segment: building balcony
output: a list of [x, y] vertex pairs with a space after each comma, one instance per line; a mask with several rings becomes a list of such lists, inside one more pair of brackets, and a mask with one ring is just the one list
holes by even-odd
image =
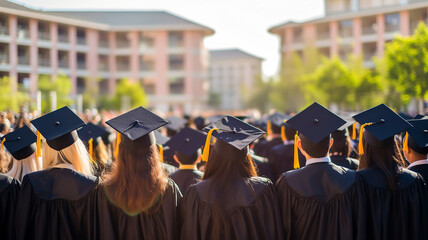
[[323, 32], [318, 32], [317, 35], [317, 41], [329, 40], [330, 38], [330, 33], [327, 31]]
[[8, 27], [4, 26], [0, 26], [0, 36], [9, 36], [9, 31]]
[[365, 35], [369, 35], [376, 34], [376, 30], [375, 27], [366, 27], [362, 28], [362, 34]]
[[18, 56], [18, 65], [29, 65], [30, 63], [29, 56]]
[[17, 39], [20, 40], [26, 40], [30, 38], [29, 33], [30, 32], [26, 29], [20, 29], [19, 31], [18, 29], [18, 34]]
[[61, 68], [69, 68], [69, 62], [67, 61], [61, 60], [59, 61], [58, 62], [58, 67]]
[[102, 48], [109, 48], [109, 44], [108, 41], [102, 40], [100, 40], [99, 43], [99, 47]]
[[82, 37], [77, 37], [77, 45], [86, 45], [86, 38]]
[[128, 41], [117, 41], [116, 43], [116, 47], [119, 48], [130, 48], [130, 42]]
[[60, 34], [58, 36], [58, 41], [61, 43], [69, 43], [69, 40], [68, 35]]
[[9, 64], [9, 55], [4, 53], [2, 54], [0, 54], [0, 65], [4, 65]]
[[105, 63], [99, 62], [98, 67], [98, 71], [107, 71], [109, 70], [108, 65], [108, 63]]
[[51, 65], [50, 59], [48, 58], [39, 58], [38, 61], [38, 65], [41, 67], [50, 67]]
[[128, 64], [120, 64], [120, 63], [116, 65], [117, 67], [117, 71], [127, 72], [130, 71], [130, 65]]
[[400, 33], [400, 29], [399, 25], [386, 25], [385, 28], [385, 32], [388, 33]]
[[48, 32], [38, 32], [38, 39], [44, 41], [50, 41], [50, 33]]
[[142, 71], [153, 71], [155, 70], [154, 63], [143, 63], [145, 62], [139, 64], [139, 70]]
[[80, 61], [78, 61], [77, 64], [77, 69], [82, 70], [86, 70], [86, 62]]

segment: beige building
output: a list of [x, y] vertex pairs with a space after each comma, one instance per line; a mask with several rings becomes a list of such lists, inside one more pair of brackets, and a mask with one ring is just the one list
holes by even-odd
[[117, 81], [125, 77], [141, 83], [149, 97], [151, 107], [165, 112], [173, 108], [180, 109], [184, 112], [198, 111], [204, 107], [207, 99], [208, 83], [207, 75], [208, 55], [203, 43], [203, 37], [214, 34], [214, 30], [168, 12], [156, 11], [45, 11], [20, 5], [9, 1], [0, 0], [0, 76], [9, 76], [16, 80], [13, 87], [15, 90], [19, 86], [33, 96], [37, 91], [37, 79], [40, 74], [50, 74], [53, 78], [59, 74], [64, 74], [71, 78], [73, 88], [71, 93], [75, 95], [86, 91], [88, 83], [98, 84], [100, 94], [114, 94]]
[[263, 59], [238, 49], [226, 49], [222, 50], [210, 50], [210, 65], [209, 69], [210, 89], [210, 94], [216, 98], [218, 102], [218, 110], [242, 110], [244, 107], [245, 96], [244, 92], [250, 91], [256, 78], [261, 76], [261, 64]]
[[330, 57], [335, 55], [345, 60], [348, 54], [363, 55], [366, 67], [373, 67], [374, 65], [371, 60], [373, 56], [383, 56], [384, 52], [385, 44], [393, 39], [396, 34], [407, 35], [411, 35], [420, 21], [427, 23], [428, 7], [428, 0], [324, 0], [325, 6], [325, 15], [324, 17], [302, 22], [287, 22], [270, 28], [269, 32], [279, 36], [281, 41], [280, 49], [282, 61], [290, 57], [292, 52], [297, 53], [302, 56], [304, 48], [308, 46], [315, 46], [321, 54]]

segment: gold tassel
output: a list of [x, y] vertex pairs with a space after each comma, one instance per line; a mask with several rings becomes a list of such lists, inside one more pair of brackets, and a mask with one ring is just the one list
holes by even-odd
[[409, 136], [408, 132], [406, 132], [406, 133], [403, 144], [403, 152], [407, 152], [405, 153], [409, 152], [408, 140]]
[[356, 130], [356, 126], [357, 122], [355, 122], [352, 126], [352, 138], [351, 136], [352, 140], [356, 140], [357, 134]]
[[363, 141], [363, 135], [364, 129], [365, 127], [373, 124], [374, 123], [367, 123], [362, 125], [361, 124], [360, 131], [359, 140], [359, 144], [358, 148], [359, 154], [360, 156], [364, 154]]
[[300, 167], [298, 155], [298, 149], [297, 144], [298, 136], [298, 132], [297, 130], [294, 138], [294, 163], [293, 165], [294, 169], [299, 169]]
[[281, 138], [284, 143], [286, 141], [285, 126], [281, 126]]
[[271, 123], [272, 125], [271, 121], [268, 121], [267, 124], [266, 136], [270, 136], [271, 134], [271, 130], [272, 132], [271, 127]]
[[89, 139], [88, 144], [89, 146], [88, 149], [89, 147], [88, 151], [91, 158], [93, 157], [93, 138]]
[[121, 135], [118, 131], [116, 141], [116, 147], [115, 151], [114, 156], [117, 157], [119, 148], [119, 145], [121, 141]]
[[37, 158], [41, 157], [41, 133], [37, 130], [36, 134], [37, 138], [36, 145], [36, 158]]
[[1, 142], [1, 149], [3, 152], [4, 148], [4, 143], [6, 139], [7, 138], [3, 138]]
[[204, 147], [202, 158], [202, 161], [208, 161], [210, 145], [212, 132], [218, 130], [217, 128], [214, 128], [210, 130], [207, 135], [206, 141]]
[[163, 154], [163, 146], [162, 145], [158, 145], [159, 149], [159, 154], [160, 160], [163, 164], [164, 161]]

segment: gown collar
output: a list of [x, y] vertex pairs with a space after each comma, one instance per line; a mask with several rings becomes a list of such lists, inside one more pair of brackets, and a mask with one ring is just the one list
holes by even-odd
[[420, 165], [428, 164], [428, 159], [424, 159], [422, 160], [418, 160], [412, 163], [407, 167], [408, 169], [415, 166]]
[[308, 165], [316, 163], [327, 163], [331, 162], [331, 161], [330, 157], [324, 157], [320, 158], [313, 158], [306, 160], [306, 165]]
[[72, 170], [76, 170], [75, 169], [72, 164], [66, 163], [60, 163], [56, 165], [51, 168], [64, 168]]

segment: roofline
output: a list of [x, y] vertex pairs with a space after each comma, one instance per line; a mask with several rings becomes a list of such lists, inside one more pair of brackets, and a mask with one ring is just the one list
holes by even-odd
[[229, 51], [236, 50], [240, 51], [245, 54], [252, 58], [259, 59], [257, 60], [264, 61], [265, 59], [252, 54], [238, 48], [226, 48], [224, 49], [208, 49], [208, 50], [211, 55], [211, 52], [218, 51]]
[[286, 27], [292, 27], [301, 26], [307, 24], [311, 24], [328, 22], [336, 20], [342, 20], [351, 19], [357, 17], [365, 17], [383, 13], [387, 13], [398, 12], [405, 10], [411, 10], [420, 8], [424, 7], [428, 7], [428, 2], [419, 2], [415, 3], [411, 3], [404, 5], [385, 6], [385, 7], [369, 9], [365, 10], [352, 12], [352, 11], [328, 15], [320, 17], [315, 17], [315, 18], [300, 22], [292, 22], [288, 21], [284, 23], [273, 26], [268, 29], [268, 33], [279, 35], [281, 30]]

